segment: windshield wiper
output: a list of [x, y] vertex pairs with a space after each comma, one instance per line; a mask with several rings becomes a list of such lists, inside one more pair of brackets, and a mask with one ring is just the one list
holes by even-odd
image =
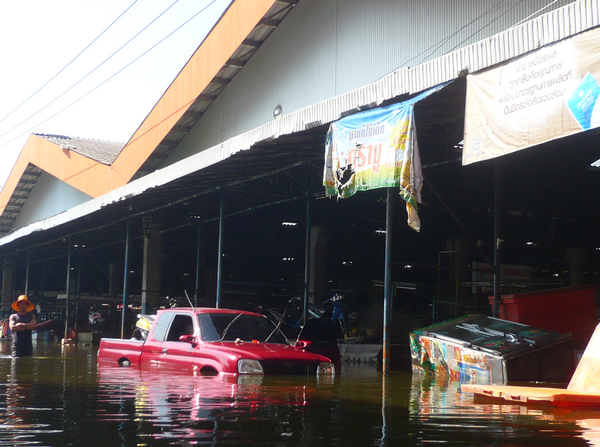
[[292, 345], [291, 344], [289, 340], [285, 334], [280, 328], [282, 321], [279, 321], [273, 330], [265, 340], [264, 343], [267, 343], [274, 333], [278, 331], [283, 337], [286, 341], [288, 345]]
[[222, 334], [220, 339], [217, 341], [223, 341], [226, 334], [234, 322], [238, 320], [241, 315], [243, 315], [243, 311], [242, 313], [238, 314], [225, 328]]

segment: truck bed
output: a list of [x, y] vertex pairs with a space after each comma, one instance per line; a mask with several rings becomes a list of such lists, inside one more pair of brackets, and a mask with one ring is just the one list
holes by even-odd
[[101, 338], [99, 348], [98, 359], [104, 363], [118, 364], [122, 366], [139, 366], [144, 341], [138, 340], [132, 340], [113, 338]]

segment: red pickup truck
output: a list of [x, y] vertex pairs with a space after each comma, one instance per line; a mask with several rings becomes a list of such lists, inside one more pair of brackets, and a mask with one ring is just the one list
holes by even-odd
[[145, 340], [106, 338], [101, 339], [98, 354], [98, 363], [137, 367], [141, 369], [186, 370], [198, 375], [221, 374], [236, 374], [273, 375], [296, 374], [306, 375], [335, 374], [335, 367], [330, 358], [309, 351], [311, 341], [297, 341], [293, 346], [271, 321], [261, 314], [238, 310], [210, 308], [172, 308], [158, 311]]

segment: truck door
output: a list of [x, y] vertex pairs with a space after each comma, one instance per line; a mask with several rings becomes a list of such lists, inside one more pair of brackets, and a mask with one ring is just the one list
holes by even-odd
[[156, 323], [148, 335], [147, 339], [142, 348], [142, 358], [140, 362], [141, 367], [151, 369], [158, 368], [162, 360], [163, 353], [162, 350], [162, 344], [165, 340], [175, 314], [170, 312], [164, 312], [158, 316]]
[[180, 337], [184, 335], [194, 335], [195, 329], [192, 314], [188, 313], [175, 313], [165, 338], [161, 345], [160, 368], [164, 369], [180, 371], [193, 371], [195, 345], [188, 342], [184, 342], [180, 341]]

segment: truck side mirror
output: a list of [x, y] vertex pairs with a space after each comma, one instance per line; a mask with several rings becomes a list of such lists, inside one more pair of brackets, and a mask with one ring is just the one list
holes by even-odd
[[193, 335], [183, 335], [179, 337], [179, 341], [182, 342], [191, 344], [194, 347], [196, 347], [198, 343], [197, 344], [196, 337]]
[[299, 340], [295, 343], [294, 347], [298, 349], [305, 349], [309, 347], [312, 343], [311, 341]]

